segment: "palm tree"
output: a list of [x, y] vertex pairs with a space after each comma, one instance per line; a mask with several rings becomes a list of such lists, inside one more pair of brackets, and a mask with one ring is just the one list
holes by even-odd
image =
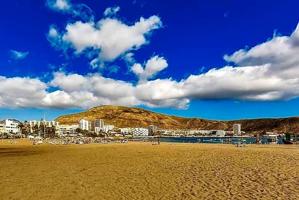
[[46, 135], [44, 137], [46, 136], [50, 138], [54, 138], [55, 136], [55, 127], [46, 127], [45, 132]]
[[20, 123], [18, 126], [18, 127], [21, 131], [21, 134], [27, 136], [29, 135], [30, 131], [30, 127], [28, 123], [27, 122], [26, 120], [24, 123]]

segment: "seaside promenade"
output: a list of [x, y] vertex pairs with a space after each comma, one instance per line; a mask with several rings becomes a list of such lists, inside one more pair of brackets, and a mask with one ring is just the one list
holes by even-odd
[[6, 140], [0, 140], [0, 199], [144, 199], [299, 199], [298, 187], [299, 183], [299, 145], [248, 145], [241, 149], [233, 145], [217, 144], [197, 144], [163, 143], [159, 145], [153, 145], [149, 142], [131, 142], [123, 144], [118, 144], [52, 145], [48, 144], [34, 145], [29, 140], [17, 140], [13, 142]]

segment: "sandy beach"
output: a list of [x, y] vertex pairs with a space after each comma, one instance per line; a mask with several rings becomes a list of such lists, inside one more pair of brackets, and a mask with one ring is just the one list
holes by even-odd
[[1, 140], [0, 145], [0, 199], [299, 199], [299, 146], [259, 145], [249, 145], [240, 149], [232, 145], [204, 144], [185, 144], [163, 143], [159, 145], [153, 145], [149, 143], [105, 144], [73, 145], [46, 145], [34, 146], [28, 141], [19, 141], [15, 144]]

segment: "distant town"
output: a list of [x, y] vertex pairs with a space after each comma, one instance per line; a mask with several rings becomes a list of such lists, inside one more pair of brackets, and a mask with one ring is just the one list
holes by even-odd
[[73, 138], [79, 138], [79, 141], [83, 141], [87, 138], [96, 138], [116, 140], [119, 139], [142, 139], [159, 138], [159, 142], [163, 140], [167, 142], [191, 142], [214, 143], [232, 143], [236, 142], [253, 143], [264, 143], [290, 144], [298, 141], [297, 135], [285, 133], [281, 133], [267, 132], [261, 135], [251, 135], [243, 131], [241, 124], [233, 124], [230, 131], [224, 130], [202, 130], [198, 129], [190, 130], [176, 130], [162, 129], [154, 125], [151, 125], [147, 127], [117, 127], [111, 124], [106, 124], [103, 119], [98, 119], [91, 121], [83, 118], [78, 121], [78, 124], [61, 124], [56, 121], [48, 121], [44, 119], [38, 120], [26, 121], [22, 122], [15, 119], [7, 119], [0, 121], [0, 138], [4, 139], [7, 138], [28, 138], [34, 140], [41, 140], [49, 138], [72, 139], [72, 141], [78, 141]]

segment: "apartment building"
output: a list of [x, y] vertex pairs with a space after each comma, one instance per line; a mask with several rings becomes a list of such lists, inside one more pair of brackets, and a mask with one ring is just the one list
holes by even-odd
[[21, 130], [19, 126], [21, 124], [18, 120], [12, 119], [6, 119], [0, 122], [0, 133], [9, 133], [16, 134], [21, 133]]

